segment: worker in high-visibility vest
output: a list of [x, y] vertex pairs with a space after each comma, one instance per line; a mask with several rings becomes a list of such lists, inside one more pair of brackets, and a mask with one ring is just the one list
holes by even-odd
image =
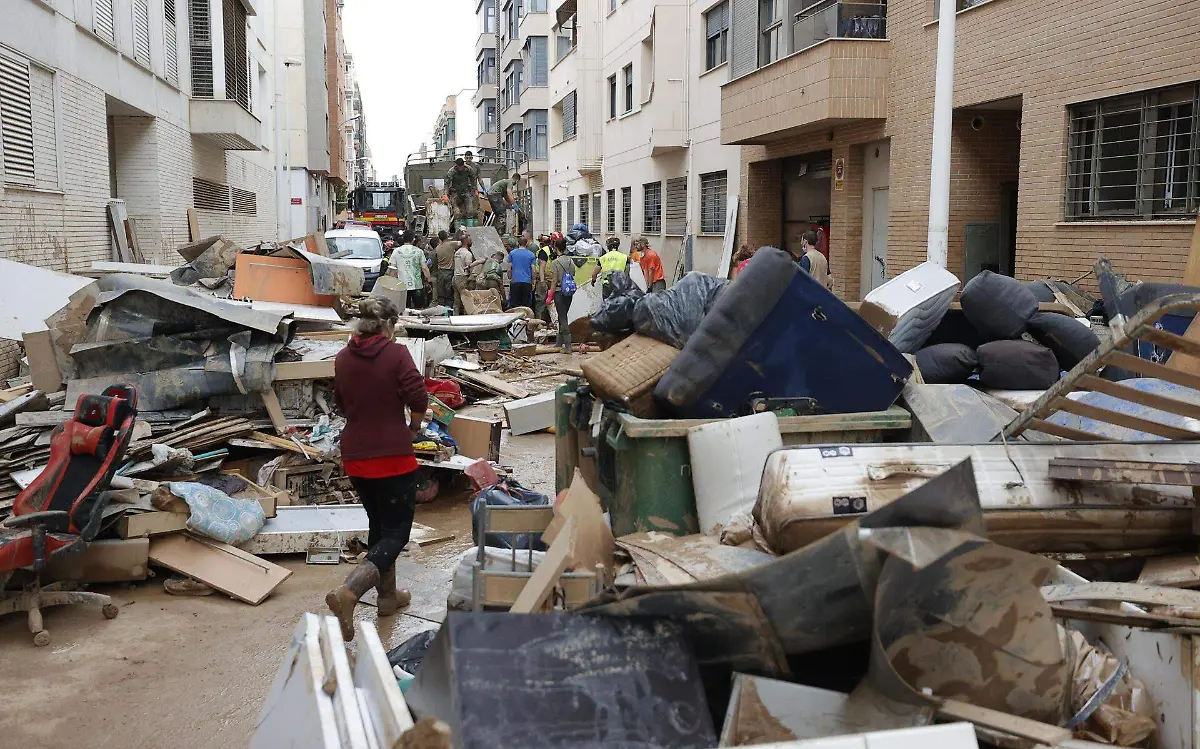
[[627, 272], [629, 256], [620, 251], [620, 238], [611, 236], [606, 242], [607, 252], [599, 258], [599, 266], [593, 273], [592, 278], [593, 284], [598, 277], [604, 286], [603, 296], [607, 297], [609, 292], [608, 279], [615, 272]]

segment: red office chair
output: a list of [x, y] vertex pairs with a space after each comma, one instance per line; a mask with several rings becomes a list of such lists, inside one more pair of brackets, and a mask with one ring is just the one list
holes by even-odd
[[[106, 619], [115, 618], [120, 612], [107, 595], [66, 589], [60, 584], [41, 586], [40, 574], [49, 560], [82, 552], [98, 532], [107, 498], [105, 493], [132, 437], [138, 393], [132, 386], [112, 386], [101, 395], [84, 395], [79, 398], [73, 417], [53, 431], [48, 466], [14, 501], [13, 514], [0, 525], [0, 615], [21, 611], [28, 612], [28, 621], [35, 645], [45, 646], [51, 638], [42, 625], [41, 607], [80, 603], [99, 604]], [[33, 582], [22, 591], [3, 592], [12, 575], [23, 568], [33, 571]]]

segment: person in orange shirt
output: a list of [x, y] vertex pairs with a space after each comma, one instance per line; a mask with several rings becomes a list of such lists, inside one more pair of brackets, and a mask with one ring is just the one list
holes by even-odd
[[665, 290], [666, 286], [664, 269], [659, 254], [651, 248], [648, 241], [644, 238], [634, 239], [631, 249], [631, 259], [639, 264], [645, 277], [648, 292], [655, 292]]

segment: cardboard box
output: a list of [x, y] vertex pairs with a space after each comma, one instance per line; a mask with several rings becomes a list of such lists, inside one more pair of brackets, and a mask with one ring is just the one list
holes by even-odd
[[144, 580], [148, 572], [149, 539], [104, 539], [90, 542], [83, 553], [52, 560], [46, 568], [44, 580], [49, 581], [70, 580], [91, 583], [118, 582]]
[[449, 433], [458, 446], [458, 454], [473, 458], [494, 461], [499, 461], [501, 437], [503, 420], [461, 415], [457, 415], [450, 424]]

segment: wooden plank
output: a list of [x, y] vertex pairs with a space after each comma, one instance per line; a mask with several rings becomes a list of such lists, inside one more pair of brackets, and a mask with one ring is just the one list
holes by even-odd
[[575, 529], [575, 521], [573, 517], [566, 522], [554, 543], [552, 543], [542, 561], [530, 577], [511, 609], [511, 613], [531, 613], [542, 610], [552, 590], [569, 563], [573, 544]]
[[124, 214], [124, 202], [113, 201], [108, 204], [107, 211], [110, 233], [115, 240], [116, 248], [113, 259], [118, 262], [132, 262], [133, 258], [131, 250], [129, 246]]
[[364, 715], [364, 722], [373, 728], [378, 747], [396, 747], [404, 734], [414, 726], [411, 715], [390, 664], [376, 628], [357, 621], [356, 626], [356, 656], [353, 666], [353, 680], [356, 687], [365, 692], [368, 715]]
[[22, 427], [54, 427], [62, 424], [70, 419], [73, 413], [63, 410], [58, 411], [24, 412], [16, 415], [15, 425]]
[[541, 506], [498, 506], [492, 507], [488, 506], [486, 514], [486, 531], [490, 533], [540, 533], [546, 530], [554, 516], [553, 508]]
[[1088, 442], [1097, 441], [1111, 441], [1110, 438], [1074, 428], [1061, 425], [1038, 418], [1033, 418], [1025, 429], [1071, 440]]
[[1108, 381], [1094, 375], [1087, 375], [1080, 378], [1078, 389], [1102, 393], [1119, 399], [1190, 418], [1200, 419], [1200, 405], [1145, 391], [1115, 382]]
[[189, 515], [181, 513], [156, 511], [152, 512], [128, 513], [118, 520], [117, 527], [117, 534], [124, 539], [156, 536], [186, 530]]
[[1200, 486], [1200, 464], [1182, 463], [1159, 463], [1148, 461], [1128, 461], [1075, 458], [1050, 458], [1048, 474], [1050, 479], [1128, 484], [1142, 484], [1188, 486]]
[[527, 398], [531, 395], [526, 389], [482, 372], [474, 372], [460, 369], [457, 376], [497, 394], [517, 399]]
[[187, 217], [189, 233], [189, 242], [197, 242], [201, 240], [201, 236], [198, 218], [198, 214], [196, 208], [187, 208]]
[[321, 361], [277, 362], [275, 367], [274, 381], [304, 380], [311, 379], [329, 379], [334, 377], [334, 360], [323, 360]]
[[1185, 588], [1193, 588], [1200, 587], [1200, 555], [1192, 553], [1169, 556], [1152, 557], [1147, 559], [1137, 581], [1138, 584]]
[[279, 449], [287, 450], [301, 455], [310, 459], [314, 457], [304, 448], [291, 440], [281, 438], [260, 432], [253, 431], [247, 436], [251, 439], [260, 441], [274, 446]]
[[[1167, 359], [1165, 366], [1169, 369], [1186, 373], [1200, 377], [1200, 360], [1193, 356], [1173, 355]], [[1183, 338], [1192, 343], [1200, 344], [1200, 316], [1195, 316], [1183, 334]]]
[[1051, 604], [1050, 608], [1055, 617], [1067, 620], [1100, 622], [1122, 626], [1158, 630], [1169, 628], [1174, 632], [1182, 634], [1200, 634], [1200, 624], [1197, 620], [1139, 611], [1074, 605], [1070, 604]]
[[1185, 387], [1200, 390], [1200, 375], [1170, 369], [1165, 366], [1119, 351], [1114, 351], [1103, 358], [1106, 364], [1131, 371], [1144, 376], [1160, 379]]
[[288, 425], [286, 417], [283, 413], [281, 405], [277, 395], [273, 388], [269, 388], [260, 394], [264, 405], [271, 420], [273, 427], [280, 436], [288, 430]]
[[1140, 336], [1142, 340], [1170, 349], [1174, 352], [1171, 357], [1181, 353], [1194, 357], [1200, 357], [1200, 344], [1183, 337], [1161, 329], [1151, 328], [1144, 331]]
[[964, 721], [1050, 746], [1056, 746], [1072, 738], [1072, 732], [1068, 729], [1017, 716], [991, 709], [955, 700], [944, 700], [937, 706], [937, 713], [941, 717], [959, 721]]
[[1159, 423], [1063, 397], [1051, 402], [1050, 408], [1098, 421], [1103, 422], [1170, 439], [1183, 440], [1200, 440], [1200, 433]]
[[8, 403], [23, 395], [25, 395], [35, 389], [32, 383], [11, 388], [0, 390], [0, 403]]
[[1074, 601], [1106, 601], [1125, 602], [1146, 606], [1160, 605], [1193, 608], [1200, 608], [1200, 592], [1174, 588], [1134, 583], [1097, 582], [1081, 584], [1052, 585], [1041, 588], [1046, 602], [1055, 603]]
[[151, 539], [149, 557], [152, 562], [195, 579], [234, 598], [256, 606], [267, 598], [276, 588], [292, 575], [292, 571], [229, 545], [185, 533]]
[[130, 250], [132, 262], [141, 264], [145, 262], [144, 256], [141, 250], [136, 231], [135, 220], [133, 217], [126, 216], [125, 221], [125, 225], [127, 240]]
[[33, 388], [49, 393], [55, 393], [63, 389], [64, 382], [58, 364], [50, 330], [43, 330], [24, 333], [23, 338], [24, 349], [29, 362], [30, 377]]

